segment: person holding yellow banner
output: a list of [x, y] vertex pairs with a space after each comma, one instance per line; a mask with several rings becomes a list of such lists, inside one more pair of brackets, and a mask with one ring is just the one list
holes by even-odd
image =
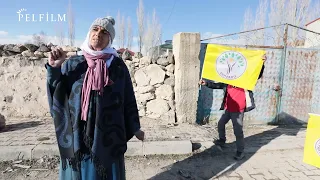
[[[255, 105], [253, 96], [253, 92], [250, 90], [245, 90], [245, 89], [223, 83], [216, 83], [212, 81], [208, 80], [200, 79], [199, 84], [207, 87], [213, 89], [223, 89], [225, 93], [224, 94], [224, 98], [220, 110], [225, 110], [224, 114], [221, 117], [218, 123], [218, 127], [219, 139], [215, 141], [215, 144], [222, 147], [225, 145], [226, 139], [225, 126], [231, 118], [233, 125], [234, 133], [236, 137], [236, 141], [237, 151], [234, 157], [236, 160], [240, 160], [244, 158], [244, 143], [243, 124], [244, 112], [252, 111], [255, 107]], [[264, 70], [264, 63], [266, 59], [265, 55], [262, 56], [263, 63], [258, 79], [262, 77]]]

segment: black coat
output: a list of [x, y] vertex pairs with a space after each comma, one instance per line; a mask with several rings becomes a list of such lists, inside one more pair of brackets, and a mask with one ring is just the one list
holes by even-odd
[[88, 66], [84, 56], [74, 56], [65, 62], [62, 68], [54, 68], [46, 64], [47, 72], [47, 79], [48, 97], [51, 114], [54, 120], [58, 145], [62, 163], [63, 170], [70, 164], [73, 168], [77, 169], [84, 155], [89, 154], [93, 161], [97, 171], [101, 176], [105, 176], [113, 163], [122, 158], [127, 149], [127, 143], [140, 128], [140, 123], [136, 100], [130, 75], [127, 67], [122, 59], [115, 57], [108, 69], [110, 79], [115, 83], [110, 86], [105, 86], [103, 95], [99, 95], [96, 91], [91, 91], [88, 116], [87, 121], [82, 121], [80, 116], [81, 112], [81, 92], [86, 71]]

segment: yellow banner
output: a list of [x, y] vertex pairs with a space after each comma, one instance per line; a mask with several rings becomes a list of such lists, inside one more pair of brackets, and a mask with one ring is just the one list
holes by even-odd
[[304, 155], [303, 162], [310, 165], [320, 168], [320, 115], [316, 114], [311, 114], [310, 112], [309, 117], [306, 135], [304, 150]]
[[262, 57], [266, 52], [262, 50], [251, 50], [243, 48], [234, 48], [227, 46], [218, 45], [212, 44], [208, 44], [205, 55], [202, 74], [202, 78], [208, 79], [214, 81], [232, 85], [238, 87], [249, 90], [253, 90], [255, 86], [263, 64]]

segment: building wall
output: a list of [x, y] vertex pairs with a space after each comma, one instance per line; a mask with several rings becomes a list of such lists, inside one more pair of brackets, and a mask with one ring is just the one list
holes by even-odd
[[[307, 30], [306, 35], [305, 46], [303, 47], [308, 48], [319, 46], [320, 46], [320, 35], [314, 34], [316, 33], [308, 32]], [[308, 30], [320, 33], [320, 19], [308, 25], [307, 28]]]

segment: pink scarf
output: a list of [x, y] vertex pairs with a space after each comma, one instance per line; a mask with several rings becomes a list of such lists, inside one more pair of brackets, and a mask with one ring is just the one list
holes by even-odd
[[81, 120], [82, 120], [86, 121], [88, 112], [90, 98], [90, 94], [91, 90], [95, 90], [99, 91], [99, 95], [103, 95], [103, 91], [105, 86], [113, 84], [113, 80], [109, 79], [108, 73], [108, 69], [106, 66], [105, 60], [110, 58], [113, 54], [103, 54], [95, 56], [89, 54], [84, 51], [83, 50], [83, 55], [84, 55], [88, 65], [88, 68], [85, 75], [82, 91], [81, 102], [82, 109], [81, 114]]

